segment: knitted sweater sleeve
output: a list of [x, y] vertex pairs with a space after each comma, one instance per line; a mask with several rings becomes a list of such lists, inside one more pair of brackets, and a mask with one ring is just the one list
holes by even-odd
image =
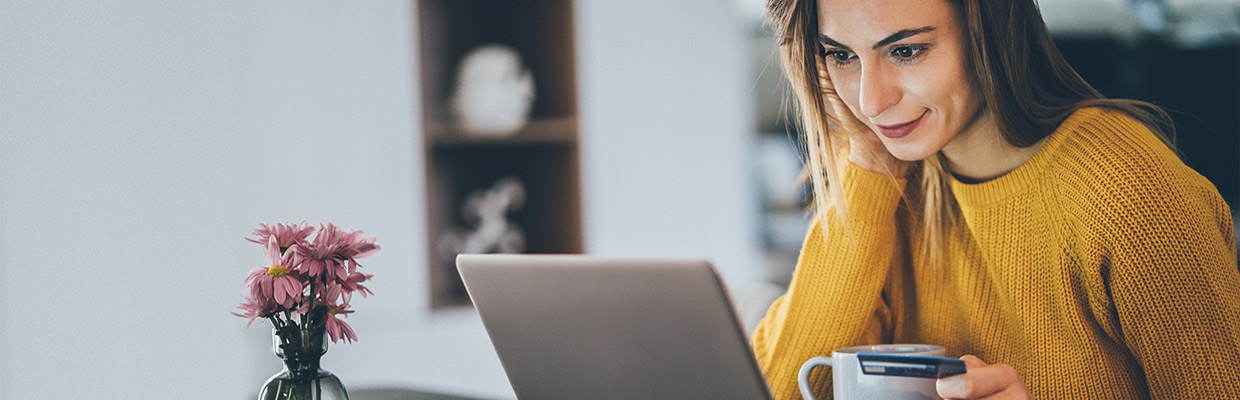
[[1212, 185], [1199, 175], [1180, 164], [1167, 168], [1119, 168], [1114, 174], [1124, 176], [1123, 183], [1113, 182], [1107, 209], [1099, 210], [1106, 288], [1117, 318], [1120, 338], [1143, 368], [1151, 397], [1162, 399], [1240, 398], [1240, 274], [1237, 270], [1233, 223], [1228, 208]]
[[[816, 218], [807, 236], [789, 289], [770, 309], [751, 340], [759, 364], [776, 399], [800, 398], [797, 376], [801, 364], [813, 356], [830, 355], [834, 349], [889, 340], [890, 332], [890, 312], [882, 297], [886, 276], [899, 251], [895, 213], [905, 181], [864, 170], [846, 163], [842, 177], [848, 226], [841, 224], [834, 208], [827, 210], [826, 229], [822, 227], [822, 218]], [[820, 366], [811, 377], [819, 396], [830, 397], [830, 376]]]

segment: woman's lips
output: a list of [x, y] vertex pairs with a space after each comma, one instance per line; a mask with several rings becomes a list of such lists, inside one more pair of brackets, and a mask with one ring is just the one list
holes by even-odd
[[894, 139], [906, 136], [912, 132], [918, 125], [928, 111], [926, 111], [914, 120], [909, 122], [895, 125], [890, 125], [886, 126], [882, 125], [876, 125], [880, 134], [886, 137]]

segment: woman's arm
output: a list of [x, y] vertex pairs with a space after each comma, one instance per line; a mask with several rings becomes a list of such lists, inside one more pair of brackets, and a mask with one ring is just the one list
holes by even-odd
[[[827, 355], [838, 348], [867, 343], [880, 343], [891, 335], [891, 314], [881, 295], [891, 264], [899, 259], [905, 246], [896, 231], [896, 210], [905, 181], [869, 171], [850, 164], [844, 167], [843, 182], [850, 225], [847, 229], [838, 221], [833, 210], [828, 210], [825, 236], [821, 219], [817, 217], [807, 237], [791, 284], [786, 294], [773, 305], [755, 333], [752, 342], [759, 363], [776, 397], [781, 399], [799, 397], [797, 374], [802, 363], [814, 356]], [[830, 391], [825, 374], [817, 371], [814, 377], [821, 393]]]
[[1148, 176], [1147, 184], [1131, 186], [1120, 202], [1107, 244], [1110, 259], [1109, 290], [1124, 341], [1145, 372], [1148, 387], [1152, 398], [1240, 398], [1240, 274], [1237, 270], [1233, 223], [1227, 206], [1211, 185], [1198, 175], [1191, 176]]

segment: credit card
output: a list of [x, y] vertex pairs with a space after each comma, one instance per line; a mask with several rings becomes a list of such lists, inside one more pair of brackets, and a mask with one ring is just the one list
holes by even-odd
[[912, 355], [869, 353], [857, 353], [862, 372], [868, 375], [879, 375], [909, 377], [930, 378], [936, 379], [964, 373], [966, 372], [966, 366], [962, 360], [954, 358]]

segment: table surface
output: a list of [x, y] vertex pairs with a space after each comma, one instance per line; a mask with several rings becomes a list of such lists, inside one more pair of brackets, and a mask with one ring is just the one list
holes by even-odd
[[364, 389], [348, 390], [350, 400], [479, 400], [474, 398], [410, 389], [369, 389]]

